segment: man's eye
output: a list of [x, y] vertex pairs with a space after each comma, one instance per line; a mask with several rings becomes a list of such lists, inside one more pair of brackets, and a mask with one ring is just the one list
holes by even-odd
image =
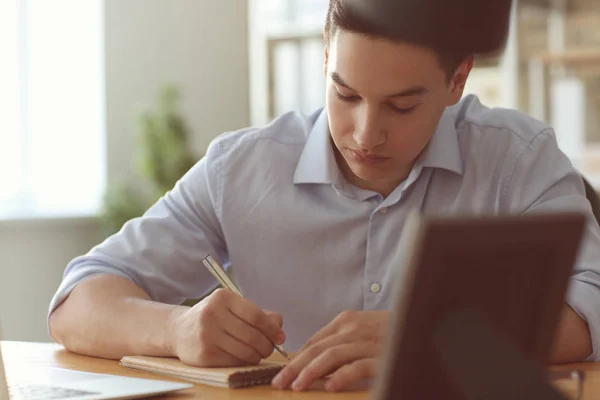
[[416, 109], [417, 105], [407, 108], [403, 108], [397, 107], [393, 105], [390, 105], [390, 108], [395, 112], [399, 114], [408, 114], [412, 112]]
[[345, 102], [355, 102], [361, 99], [360, 98], [359, 96], [345, 96], [340, 93], [336, 88], [335, 90], [335, 94], [338, 99]]

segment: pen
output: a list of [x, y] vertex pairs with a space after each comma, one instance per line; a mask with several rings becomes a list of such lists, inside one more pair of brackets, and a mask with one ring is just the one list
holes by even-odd
[[[231, 290], [235, 293], [243, 297], [243, 295], [237, 286], [229, 277], [221, 266], [209, 255], [208, 255], [203, 259], [203, 263], [211, 273], [219, 282], [222, 286]], [[280, 345], [274, 344], [274, 348], [282, 355], [287, 359], [291, 361], [291, 359], [287, 352]]]

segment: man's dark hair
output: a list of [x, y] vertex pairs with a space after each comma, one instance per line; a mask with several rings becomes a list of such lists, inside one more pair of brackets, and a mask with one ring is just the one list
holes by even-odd
[[[441, 66], [446, 73], [449, 81], [461, 63], [468, 57], [480, 51], [492, 50], [502, 42], [508, 26], [505, 16], [510, 9], [510, 0], [506, 0], [502, 3], [493, 0], [489, 5], [487, 0], [330, 0], [324, 31], [327, 46], [340, 29], [348, 32], [360, 34], [374, 38], [381, 38], [418, 45], [433, 50], [437, 55]], [[495, 8], [496, 25], [490, 29], [486, 17]]]

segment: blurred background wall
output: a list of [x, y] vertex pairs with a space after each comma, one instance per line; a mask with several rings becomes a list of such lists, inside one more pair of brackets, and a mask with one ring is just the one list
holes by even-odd
[[[182, 93], [181, 109], [190, 128], [192, 146], [199, 153], [204, 151], [210, 140], [220, 133], [249, 125], [248, 19], [247, 4], [241, 0], [200, 1], [194, 0], [105, 0], [102, 5], [101, 13], [104, 43], [102, 47], [105, 63], [105, 164], [108, 182], [120, 179], [129, 171], [136, 142], [136, 112], [152, 102], [159, 87], [166, 82], [172, 82], [180, 86]], [[67, 262], [75, 256], [86, 252], [102, 238], [99, 223], [92, 209], [82, 215], [70, 215], [69, 210], [62, 210], [60, 215], [30, 217], [19, 212], [0, 220], [0, 319], [6, 340], [49, 340], [46, 331], [46, 314], [48, 302], [58, 286]], [[68, 143], [58, 143], [55, 157], [69, 157]], [[52, 4], [69, 6], [68, 1], [57, 0]]]

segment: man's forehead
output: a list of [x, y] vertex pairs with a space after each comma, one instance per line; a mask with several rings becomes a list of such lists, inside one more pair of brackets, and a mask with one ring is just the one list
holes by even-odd
[[387, 80], [387, 84], [393, 84], [395, 88], [399, 90], [416, 85], [424, 86], [424, 82], [432, 79], [438, 79], [436, 75], [440, 74], [440, 79], [445, 80], [445, 73], [440, 66], [437, 57], [433, 51], [408, 44], [394, 42], [384, 39], [376, 39], [353, 33], [342, 33], [339, 37], [333, 40], [330, 45], [328, 61], [328, 74], [330, 75], [334, 72], [345, 82], [351, 85], [358, 79], [367, 76], [378, 81]]
[[354, 56], [360, 53], [367, 53], [372, 56], [376, 55], [385, 56], [388, 58], [396, 57], [400, 59], [405, 59], [409, 56], [426, 59], [437, 60], [435, 50], [416, 44], [399, 41], [393, 41], [389, 39], [341, 30], [333, 37], [329, 46], [330, 52], [342, 58], [348, 55]]

